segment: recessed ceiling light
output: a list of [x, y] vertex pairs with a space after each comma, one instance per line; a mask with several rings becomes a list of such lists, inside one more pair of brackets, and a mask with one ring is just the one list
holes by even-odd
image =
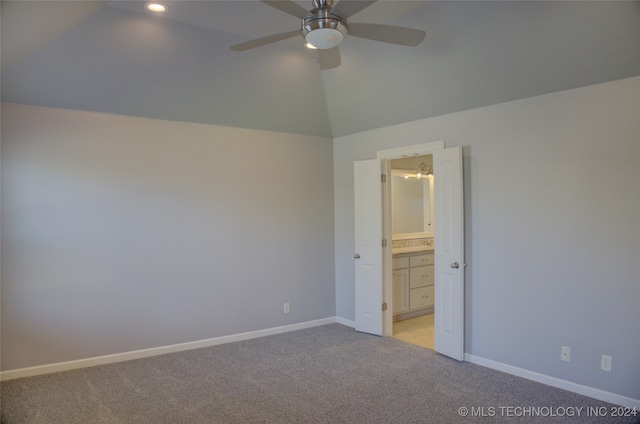
[[164, 12], [168, 10], [168, 6], [166, 4], [157, 2], [151, 2], [146, 4], [146, 8], [151, 11], [154, 12], [160, 13]]

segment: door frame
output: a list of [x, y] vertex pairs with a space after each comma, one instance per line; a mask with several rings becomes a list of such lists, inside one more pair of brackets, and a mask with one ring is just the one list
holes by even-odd
[[[391, 184], [385, 184], [383, 191], [383, 238], [389, 241], [388, 246], [383, 252], [383, 301], [389, 305], [393, 305], [392, 274], [392, 220], [391, 213]], [[385, 174], [390, 176], [390, 160], [414, 156], [421, 156], [431, 154], [437, 151], [445, 149], [444, 141], [433, 142], [377, 151], [377, 158], [383, 161], [382, 166]], [[393, 307], [386, 310], [383, 319], [383, 336], [391, 336], [393, 332]], [[388, 177], [387, 181], [391, 181]]]

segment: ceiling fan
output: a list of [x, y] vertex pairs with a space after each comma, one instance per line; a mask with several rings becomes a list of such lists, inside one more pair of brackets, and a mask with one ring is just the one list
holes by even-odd
[[322, 70], [332, 69], [340, 65], [340, 53], [338, 45], [347, 35], [404, 46], [416, 46], [422, 42], [425, 37], [425, 31], [416, 29], [381, 24], [361, 23], [347, 23], [347, 19], [378, 1], [376, 0], [342, 0], [334, 6], [332, 0], [313, 0], [313, 9], [309, 11], [290, 0], [259, 0], [263, 3], [301, 19], [301, 28], [297, 30], [270, 35], [232, 46], [231, 51], [243, 51], [273, 43], [300, 35], [304, 37], [309, 48], [317, 49], [318, 55], [318, 62]]

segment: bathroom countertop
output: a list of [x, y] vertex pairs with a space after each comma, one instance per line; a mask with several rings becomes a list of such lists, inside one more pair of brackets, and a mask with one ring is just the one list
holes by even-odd
[[392, 248], [392, 255], [414, 254], [417, 253], [431, 253], [435, 250], [433, 246], [409, 246], [411, 247]]

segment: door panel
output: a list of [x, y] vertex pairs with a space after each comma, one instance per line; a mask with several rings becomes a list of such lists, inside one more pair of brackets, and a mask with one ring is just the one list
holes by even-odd
[[393, 271], [392, 281], [393, 287], [393, 308], [392, 310], [394, 314], [409, 311], [409, 286], [408, 282], [409, 276], [407, 267], [402, 269], [397, 269]]
[[435, 185], [434, 189], [435, 217], [435, 285], [434, 348], [438, 352], [458, 360], [463, 360], [464, 356], [464, 268], [463, 191], [462, 164], [462, 147], [455, 147], [433, 152]]
[[382, 166], [381, 159], [354, 162], [354, 184], [355, 250], [354, 254], [355, 268], [355, 316], [356, 330], [377, 335], [382, 335], [383, 327], [383, 314], [382, 309], [383, 289], [382, 210], [382, 186], [381, 182]]

